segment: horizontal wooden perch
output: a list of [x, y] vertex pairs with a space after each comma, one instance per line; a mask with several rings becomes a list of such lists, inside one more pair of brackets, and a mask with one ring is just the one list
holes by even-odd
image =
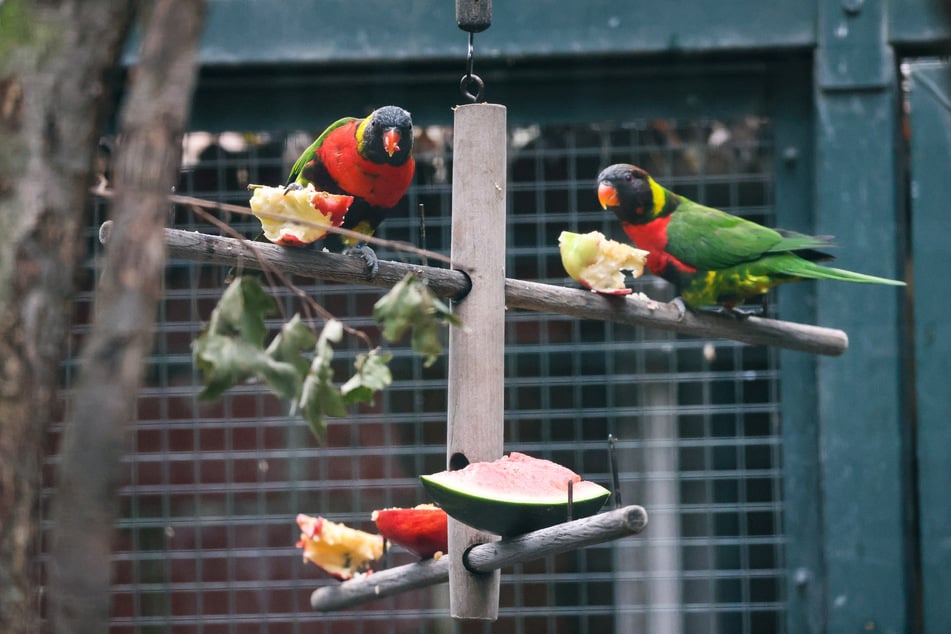
[[[509, 539], [473, 546], [463, 554], [464, 565], [473, 572], [486, 573], [510, 565], [593, 545], [640, 533], [647, 526], [647, 513], [641, 506], [631, 505], [589, 517], [564, 523]], [[324, 611], [338, 610], [411, 590], [446, 582], [449, 572], [449, 555], [436, 560], [426, 560], [385, 570], [335, 585], [319, 588], [311, 595], [311, 605], [315, 610]]]
[[[633, 296], [606, 296], [583, 290], [507, 278], [505, 285], [506, 307], [652, 327], [701, 337], [730, 339], [753, 345], [768, 345], [822, 355], [841, 355], [848, 346], [847, 334], [840, 330], [757, 317], [739, 320], [714, 314], [687, 312], [681, 320], [675, 306]], [[173, 229], [165, 229], [170, 257], [254, 269], [262, 268], [252, 248], [275, 269], [296, 275], [338, 282], [363, 284], [385, 288], [392, 287], [409, 272], [414, 272], [427, 281], [430, 288], [437, 296], [452, 298], [464, 295], [469, 289], [469, 277], [461, 271], [380, 260], [377, 276], [367, 280], [365, 262], [360, 258], [319, 251], [288, 248], [266, 243], [249, 244], [241, 240]]]

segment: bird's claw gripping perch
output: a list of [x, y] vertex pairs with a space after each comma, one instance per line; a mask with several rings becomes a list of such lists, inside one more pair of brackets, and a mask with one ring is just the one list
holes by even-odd
[[683, 321], [687, 311], [686, 306], [682, 298], [678, 296], [668, 303], [672, 305], [677, 309], [678, 315], [678, 323]]
[[295, 181], [292, 181], [285, 186], [284, 191], [285, 194], [290, 191], [301, 190], [305, 188], [300, 184]]
[[730, 315], [731, 315], [738, 320], [745, 320], [752, 316], [761, 316], [765, 314], [765, 306], [748, 306], [744, 307], [734, 306], [727, 309]]
[[[743, 320], [753, 316], [763, 314], [764, 308], [760, 306], [751, 306], [744, 308], [732, 306], [724, 306], [716, 305], [714, 306], [705, 306], [698, 309], [702, 312], [730, 317], [737, 320]], [[683, 322], [687, 311], [686, 305], [682, 297], [677, 296], [668, 303], [675, 307], [678, 313], [678, 322]]]
[[731, 318], [740, 321], [747, 319], [752, 316], [762, 315], [764, 311], [763, 307], [757, 306], [750, 306], [744, 307], [715, 305], [713, 306], [706, 306], [699, 309], [704, 312]]
[[346, 249], [345, 254], [359, 257], [363, 259], [366, 265], [366, 276], [367, 280], [373, 280], [379, 272], [379, 260], [373, 249], [364, 243]]

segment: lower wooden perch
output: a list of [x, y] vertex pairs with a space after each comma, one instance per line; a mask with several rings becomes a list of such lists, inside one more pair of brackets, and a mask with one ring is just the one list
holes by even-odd
[[[635, 504], [574, 521], [564, 523], [509, 539], [473, 546], [461, 555], [465, 566], [473, 572], [486, 573], [507, 566], [612, 540], [642, 532], [647, 524], [647, 512]], [[311, 605], [315, 610], [324, 611], [339, 610], [411, 590], [446, 582], [449, 574], [449, 556], [458, 556], [451, 553], [436, 560], [426, 560], [381, 571], [356, 579], [317, 589], [311, 596]]]
[[[753, 317], [740, 320], [724, 316], [688, 311], [681, 320], [674, 306], [632, 296], [606, 296], [583, 290], [512, 279], [505, 279], [506, 307], [652, 327], [701, 337], [730, 339], [753, 345], [767, 345], [816, 354], [838, 356], [848, 348], [848, 337], [843, 331], [798, 323]], [[452, 298], [463, 296], [469, 289], [469, 277], [461, 271], [380, 260], [378, 275], [368, 280], [364, 261], [360, 258], [319, 251], [287, 248], [267, 243], [254, 243], [252, 247], [245, 241], [195, 232], [166, 229], [166, 238], [170, 257], [259, 270], [261, 266], [254, 250], [273, 267], [295, 275], [346, 283], [356, 283], [385, 288], [391, 288], [410, 271], [427, 280], [431, 290], [438, 296]]]

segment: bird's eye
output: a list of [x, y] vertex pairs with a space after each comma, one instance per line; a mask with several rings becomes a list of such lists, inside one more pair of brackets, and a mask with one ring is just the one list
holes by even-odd
[[629, 172], [624, 175], [626, 181], [630, 182], [633, 181], [634, 178], [632, 173]]

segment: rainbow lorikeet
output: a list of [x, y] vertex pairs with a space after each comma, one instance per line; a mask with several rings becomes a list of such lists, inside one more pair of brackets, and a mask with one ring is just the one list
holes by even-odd
[[[413, 144], [413, 126], [410, 113], [398, 106], [384, 106], [374, 111], [365, 118], [344, 117], [333, 123], [305, 150], [292, 167], [287, 183], [287, 187], [304, 187], [310, 183], [319, 191], [353, 196], [354, 199], [341, 226], [371, 236], [384, 219], [388, 211], [395, 207], [408, 188], [414, 174], [415, 162], [411, 155]], [[358, 247], [373, 273], [376, 267], [376, 258], [371, 249], [350, 239], [339, 238], [339, 242], [348, 247]], [[327, 241], [334, 242], [336, 236], [329, 236]]]
[[820, 265], [816, 262], [834, 259], [820, 250], [834, 245], [829, 238], [769, 228], [720, 210], [700, 205], [661, 186], [643, 169], [627, 164], [615, 164], [604, 169], [598, 176], [598, 198], [603, 208], [614, 212], [626, 233], [637, 247], [649, 251], [647, 266], [652, 273], [664, 278], [676, 286], [684, 303], [691, 308], [720, 307], [733, 311], [748, 298], [757, 296], [782, 283], [813, 279], [823, 279], [904, 286], [902, 282]]

